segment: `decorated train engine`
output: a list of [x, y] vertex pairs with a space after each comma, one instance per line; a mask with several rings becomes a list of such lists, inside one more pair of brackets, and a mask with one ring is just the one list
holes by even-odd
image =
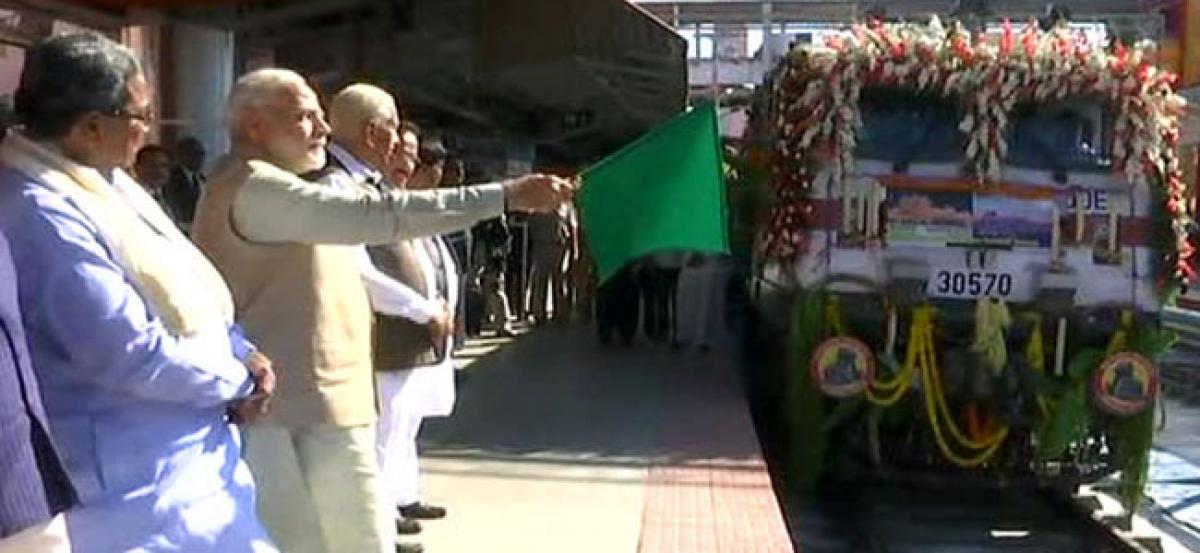
[[1183, 100], [1173, 92], [1174, 76], [1154, 68], [1148, 47], [1099, 44], [1061, 24], [1046, 31], [1034, 23], [977, 33], [935, 20], [928, 24], [868, 24], [855, 27], [818, 47], [792, 50], [760, 88], [753, 127], [766, 151], [770, 200], [757, 230], [756, 306], [788, 328], [783, 419], [789, 435], [788, 473], [802, 484], [817, 482], [830, 471], [881, 468], [1046, 483], [1082, 483], [1113, 475], [1127, 504], [1136, 504], [1144, 484], [1159, 388], [1155, 361], [1174, 341], [1159, 325], [1158, 312], [1191, 277], [1191, 220], [1176, 154]]

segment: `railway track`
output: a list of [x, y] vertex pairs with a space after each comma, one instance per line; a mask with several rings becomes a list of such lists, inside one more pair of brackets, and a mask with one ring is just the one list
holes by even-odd
[[[987, 477], [969, 479], [943, 474], [888, 473], [886, 478], [860, 468], [846, 473], [839, 482], [825, 482], [822, 492], [811, 498], [787, 500], [787, 517], [798, 553], [1137, 553], [1187, 551], [1163, 547], [1163, 543], [1178, 544], [1173, 538], [1164, 538], [1146, 519], [1125, 517], [1116, 500], [1086, 485], [1075, 495], [1038, 486], [1032, 479], [1002, 483]], [[773, 301], [762, 311], [745, 304], [744, 350], [745, 384], [767, 455], [777, 475], [777, 483], [786, 488], [783, 462], [790, 437], [778, 415], [783, 406], [782, 385], [787, 355], [780, 337], [786, 335], [787, 311], [779, 306], [790, 305], [790, 301]]]
[[801, 503], [789, 516], [799, 552], [811, 553], [1143, 553], [1161, 550], [1156, 539], [1148, 537], [1134, 539], [1116, 527], [1111, 520], [1092, 509], [1101, 505], [1100, 501], [1058, 496], [1050, 492], [1024, 488], [1003, 489], [995, 488], [940, 486], [936, 489], [918, 484], [856, 480], [833, 485], [827, 491]]

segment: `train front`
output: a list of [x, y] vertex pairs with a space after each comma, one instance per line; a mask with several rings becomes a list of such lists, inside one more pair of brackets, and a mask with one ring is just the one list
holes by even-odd
[[836, 446], [794, 456], [792, 470], [814, 480], [829, 469], [887, 465], [922, 470], [951, 468], [975, 475], [1078, 483], [1120, 470], [1128, 500], [1141, 491], [1158, 387], [1155, 359], [1169, 348], [1172, 336], [1159, 328], [1158, 313], [1190, 276], [1190, 220], [1176, 156], [1182, 100], [1172, 92], [1172, 75], [1156, 70], [1142, 48], [1106, 47], [1063, 25], [1052, 29], [1000, 27], [980, 33], [935, 21], [928, 25], [860, 25], [820, 48], [793, 51], [768, 79], [758, 114], [759, 139], [770, 144], [773, 202], [759, 237], [758, 303], [764, 312], [775, 311], [790, 329], [784, 407], [791, 435]]

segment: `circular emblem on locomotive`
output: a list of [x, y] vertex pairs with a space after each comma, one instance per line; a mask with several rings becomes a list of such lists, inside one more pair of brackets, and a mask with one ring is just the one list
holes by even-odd
[[1139, 413], [1146, 409], [1156, 397], [1158, 385], [1156, 368], [1150, 360], [1139, 354], [1128, 352], [1114, 354], [1104, 359], [1094, 374], [1093, 391], [1096, 404], [1104, 411], [1117, 415], [1131, 415]]
[[835, 337], [822, 342], [816, 349], [810, 361], [810, 373], [814, 383], [827, 395], [838, 398], [843, 398], [859, 395], [874, 378], [875, 360], [870, 348], [863, 342], [857, 339], [848, 337]]

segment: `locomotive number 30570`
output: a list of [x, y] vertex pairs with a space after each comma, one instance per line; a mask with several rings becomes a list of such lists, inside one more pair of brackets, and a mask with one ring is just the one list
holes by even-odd
[[1007, 297], [1013, 292], [1013, 278], [1011, 274], [1006, 273], [971, 271], [946, 271], [942, 270], [935, 273], [933, 286], [939, 295], [971, 297]]

